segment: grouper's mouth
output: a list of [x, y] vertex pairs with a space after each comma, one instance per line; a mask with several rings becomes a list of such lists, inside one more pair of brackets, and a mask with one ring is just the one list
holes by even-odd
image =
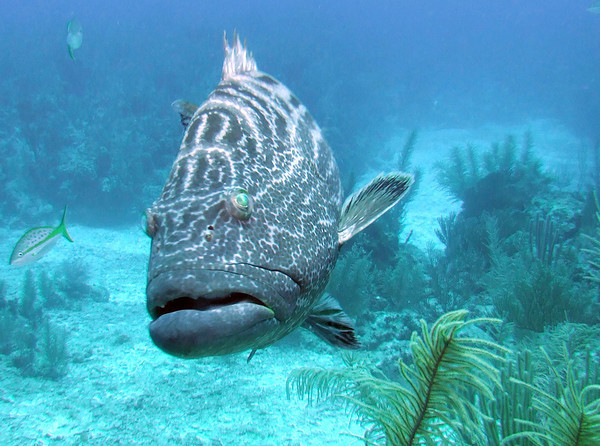
[[271, 285], [247, 275], [230, 271], [202, 269], [193, 271], [187, 270], [166, 271], [149, 281], [147, 289], [147, 308], [153, 320], [150, 324], [150, 335], [155, 344], [165, 352], [178, 357], [191, 358], [226, 354], [258, 347], [275, 325], [288, 316], [289, 309], [283, 296]]
[[184, 310], [209, 311], [218, 309], [223, 307], [246, 303], [250, 303], [268, 308], [267, 305], [254, 296], [244, 293], [234, 292], [224, 297], [206, 298], [202, 297], [194, 298], [187, 296], [176, 298], [167, 302], [165, 306], [161, 307], [155, 307], [152, 312], [151, 317], [155, 320], [166, 314]]

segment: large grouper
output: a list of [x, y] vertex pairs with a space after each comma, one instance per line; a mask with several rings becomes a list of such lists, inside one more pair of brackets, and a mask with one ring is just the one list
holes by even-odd
[[152, 239], [147, 282], [147, 308], [151, 317], [150, 336], [158, 347], [171, 355], [188, 358], [222, 355], [248, 350], [254, 352], [275, 342], [300, 326], [308, 328], [330, 344], [345, 348], [358, 348], [351, 321], [333, 298], [323, 293], [341, 246], [398, 202], [412, 184], [412, 176], [398, 172], [378, 176], [344, 201], [337, 164], [321, 131], [305, 107], [281, 82], [258, 70], [251, 54], [235, 35], [231, 46], [225, 41], [225, 55], [221, 82], [200, 107], [177, 100], [172, 105], [180, 113], [185, 132], [179, 151], [161, 195], [145, 213], [145, 231]]

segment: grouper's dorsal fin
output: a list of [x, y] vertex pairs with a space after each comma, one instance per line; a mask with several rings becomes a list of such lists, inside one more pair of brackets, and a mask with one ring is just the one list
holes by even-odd
[[399, 201], [404, 195], [414, 180], [411, 175], [399, 172], [395, 172], [384, 175], [379, 175], [368, 184], [347, 198], [342, 208], [340, 220], [338, 228], [338, 240], [340, 246], [365, 228], [382, 215]]
[[252, 53], [247, 50], [246, 45], [242, 45], [238, 35], [234, 31], [233, 41], [231, 47], [228, 44], [225, 32], [224, 35], [224, 46], [225, 56], [222, 73], [222, 80], [226, 80], [231, 77], [244, 72], [256, 71], [257, 67], [252, 55]]
[[182, 124], [186, 129], [198, 108], [196, 105], [182, 100], [175, 100], [171, 105], [174, 110], [180, 114]]
[[326, 342], [334, 346], [349, 349], [359, 349], [360, 345], [355, 336], [351, 319], [345, 314], [340, 305], [334, 298], [325, 293], [316, 304], [302, 326], [310, 330]]

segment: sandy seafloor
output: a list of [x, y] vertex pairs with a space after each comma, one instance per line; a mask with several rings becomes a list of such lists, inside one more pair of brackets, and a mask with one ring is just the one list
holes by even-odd
[[[147, 331], [149, 320], [145, 307], [145, 286], [149, 241], [138, 227], [119, 230], [100, 229], [72, 224], [68, 229], [76, 242], [72, 244], [62, 242], [43, 259], [29, 267], [12, 268], [5, 263], [0, 269], [0, 279], [6, 282], [9, 297], [15, 297], [21, 288], [25, 271], [30, 267], [36, 273], [43, 268], [52, 271], [53, 266], [66, 260], [81, 259], [90, 267], [91, 282], [107, 287], [110, 294], [109, 302], [98, 303], [84, 297], [82, 310], [53, 310], [48, 312], [53, 322], [67, 328], [70, 363], [67, 375], [58, 381], [22, 376], [6, 356], [0, 356], [0, 445], [86, 444], [219, 445], [336, 445], [360, 444], [344, 432], [362, 433], [362, 429], [349, 421], [349, 416], [340, 403], [324, 402], [310, 405], [294, 396], [287, 400], [285, 384], [289, 371], [302, 366], [340, 366], [340, 354], [308, 333], [299, 331], [259, 353], [247, 364], [245, 353], [225, 357], [185, 360], [169, 357], [151, 344]], [[582, 143], [565, 129], [550, 121], [539, 120], [520, 126], [487, 126], [474, 129], [424, 129], [420, 131], [413, 164], [424, 169], [425, 175], [418, 194], [408, 209], [407, 230], [413, 230], [412, 241], [423, 247], [433, 239], [438, 217], [460, 208], [436, 184], [431, 167], [434, 162], [446, 159], [452, 147], [471, 143], [484, 151], [495, 141], [502, 141], [508, 133], [520, 140], [526, 130], [532, 131], [536, 151], [550, 169], [562, 169], [576, 176], [577, 160], [575, 155]], [[8, 259], [15, 243], [27, 228], [16, 230], [0, 229], [0, 258]], [[398, 136], [389, 141], [378, 164], [383, 171], [385, 162], [404, 142], [407, 132], [398, 130]]]

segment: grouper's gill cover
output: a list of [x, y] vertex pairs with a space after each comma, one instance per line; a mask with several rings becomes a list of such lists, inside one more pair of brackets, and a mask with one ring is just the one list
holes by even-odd
[[[258, 70], [251, 55], [235, 36], [233, 46], [227, 45], [222, 80], [205, 103], [198, 107], [179, 101], [174, 104], [186, 129], [176, 160], [160, 197], [146, 213], [146, 231], [152, 238], [147, 289], [147, 306], [152, 319], [149, 333], [158, 347], [173, 355], [184, 357], [219, 355], [268, 346], [302, 324], [332, 344], [353, 348], [357, 346], [350, 322], [333, 299], [324, 298], [318, 303], [337, 258], [339, 246], [399, 200], [410, 184], [410, 177], [399, 174], [380, 177], [345, 203], [353, 208], [341, 215], [342, 193], [338, 170], [330, 149], [308, 111], [284, 85]], [[367, 216], [359, 215], [362, 208], [367, 208]]]

